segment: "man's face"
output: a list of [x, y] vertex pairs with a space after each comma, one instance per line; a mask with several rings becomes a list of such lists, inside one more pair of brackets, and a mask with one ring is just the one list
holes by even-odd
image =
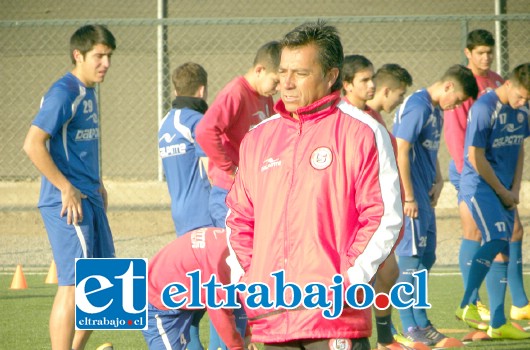
[[260, 95], [265, 96], [271, 96], [277, 93], [278, 84], [279, 82], [279, 78], [278, 73], [274, 72], [268, 72], [265, 68], [261, 72], [260, 79], [257, 87], [257, 91]]
[[385, 102], [383, 105], [383, 110], [387, 113], [391, 113], [396, 107], [402, 103], [403, 103], [404, 97], [407, 91], [405, 84], [401, 84], [401, 86], [397, 88], [391, 89], [393, 88], [389, 88], [386, 98]]
[[281, 98], [288, 112], [294, 112], [301, 107], [307, 106], [329, 94], [339, 72], [338, 68], [334, 68], [324, 74], [319, 61], [317, 46], [313, 45], [292, 48], [285, 48], [282, 50], [279, 71]]
[[491, 67], [493, 60], [493, 47], [487, 46], [476, 46], [473, 50], [469, 51], [466, 47], [465, 54], [469, 62], [469, 66], [473, 72], [478, 72], [479, 74], [487, 72]]
[[93, 86], [97, 83], [103, 82], [106, 74], [111, 64], [112, 49], [102, 44], [97, 44], [83, 56], [78, 52], [74, 52], [74, 56], [76, 60], [76, 67], [75, 69], [78, 74], [79, 79], [87, 86]]
[[446, 89], [444, 93], [440, 98], [439, 103], [439, 107], [444, 110], [449, 110], [457, 107], [461, 105], [468, 97], [463, 91], [463, 89], [458, 87], [451, 83], [452, 84], [446, 85]]
[[373, 99], [375, 91], [375, 85], [373, 81], [373, 74], [374, 76], [373, 68], [366, 68], [355, 73], [352, 82], [343, 82], [343, 85], [346, 91], [346, 96], [350, 99], [356, 101], [367, 101]]
[[506, 83], [508, 88], [507, 90], [508, 98], [508, 103], [512, 108], [517, 109], [522, 107], [527, 104], [529, 100], [530, 92], [523, 87], [518, 85], [513, 84], [509, 79]]

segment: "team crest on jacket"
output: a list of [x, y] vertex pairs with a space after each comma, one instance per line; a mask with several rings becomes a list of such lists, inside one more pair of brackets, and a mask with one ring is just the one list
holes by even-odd
[[312, 167], [318, 170], [322, 170], [326, 168], [331, 164], [333, 160], [333, 156], [331, 150], [327, 147], [319, 147], [313, 151], [310, 161]]
[[329, 342], [329, 349], [332, 350], [351, 350], [352, 348], [352, 341], [349, 339], [330, 339]]

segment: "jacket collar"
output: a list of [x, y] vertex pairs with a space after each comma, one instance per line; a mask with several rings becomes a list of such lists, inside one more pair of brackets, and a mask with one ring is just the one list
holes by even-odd
[[[302, 107], [297, 109], [296, 113], [299, 117], [300, 124], [309, 121], [317, 120], [321, 118], [325, 117], [333, 113], [341, 99], [340, 95], [340, 91], [336, 91], [307, 106]], [[275, 111], [281, 115], [284, 118], [295, 120], [291, 115], [291, 112], [287, 111], [284, 104], [280, 98], [275, 105]]]
[[205, 113], [208, 107], [207, 103], [203, 99], [195, 97], [187, 96], [176, 96], [172, 103], [172, 108], [177, 109], [188, 108], [194, 110], [203, 114]]

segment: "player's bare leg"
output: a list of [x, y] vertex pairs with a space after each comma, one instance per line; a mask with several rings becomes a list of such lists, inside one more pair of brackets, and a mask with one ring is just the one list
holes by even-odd
[[78, 350], [84, 349], [84, 348], [92, 331], [80, 331], [74, 332], [75, 316], [75, 286], [59, 286], [55, 298], [50, 316], [49, 325], [50, 336], [52, 348], [54, 350], [69, 350], [73, 349]]

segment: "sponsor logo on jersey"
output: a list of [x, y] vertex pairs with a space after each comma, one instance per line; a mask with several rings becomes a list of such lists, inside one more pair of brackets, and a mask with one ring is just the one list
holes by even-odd
[[508, 146], [520, 145], [523, 141], [525, 136], [521, 135], [509, 135], [511, 136], [506, 136], [498, 138], [495, 139], [492, 146], [494, 148], [496, 148]]
[[161, 158], [163, 158], [184, 154], [186, 154], [186, 144], [184, 143], [180, 143], [178, 144], [170, 145], [162, 147], [159, 147], [159, 153]]
[[263, 161], [261, 169], [261, 172], [263, 172], [275, 167], [280, 167], [282, 163], [280, 159], [279, 158], [275, 159], [271, 157]]
[[327, 147], [320, 147], [313, 151], [313, 152], [310, 159], [310, 164], [311, 162], [312, 167], [318, 170], [322, 170], [328, 167], [329, 167], [333, 160], [333, 156], [331, 150]]
[[77, 141], [89, 141], [94, 140], [99, 138], [99, 129], [97, 128], [90, 128], [86, 129], [79, 129], [77, 132], [75, 139]]

